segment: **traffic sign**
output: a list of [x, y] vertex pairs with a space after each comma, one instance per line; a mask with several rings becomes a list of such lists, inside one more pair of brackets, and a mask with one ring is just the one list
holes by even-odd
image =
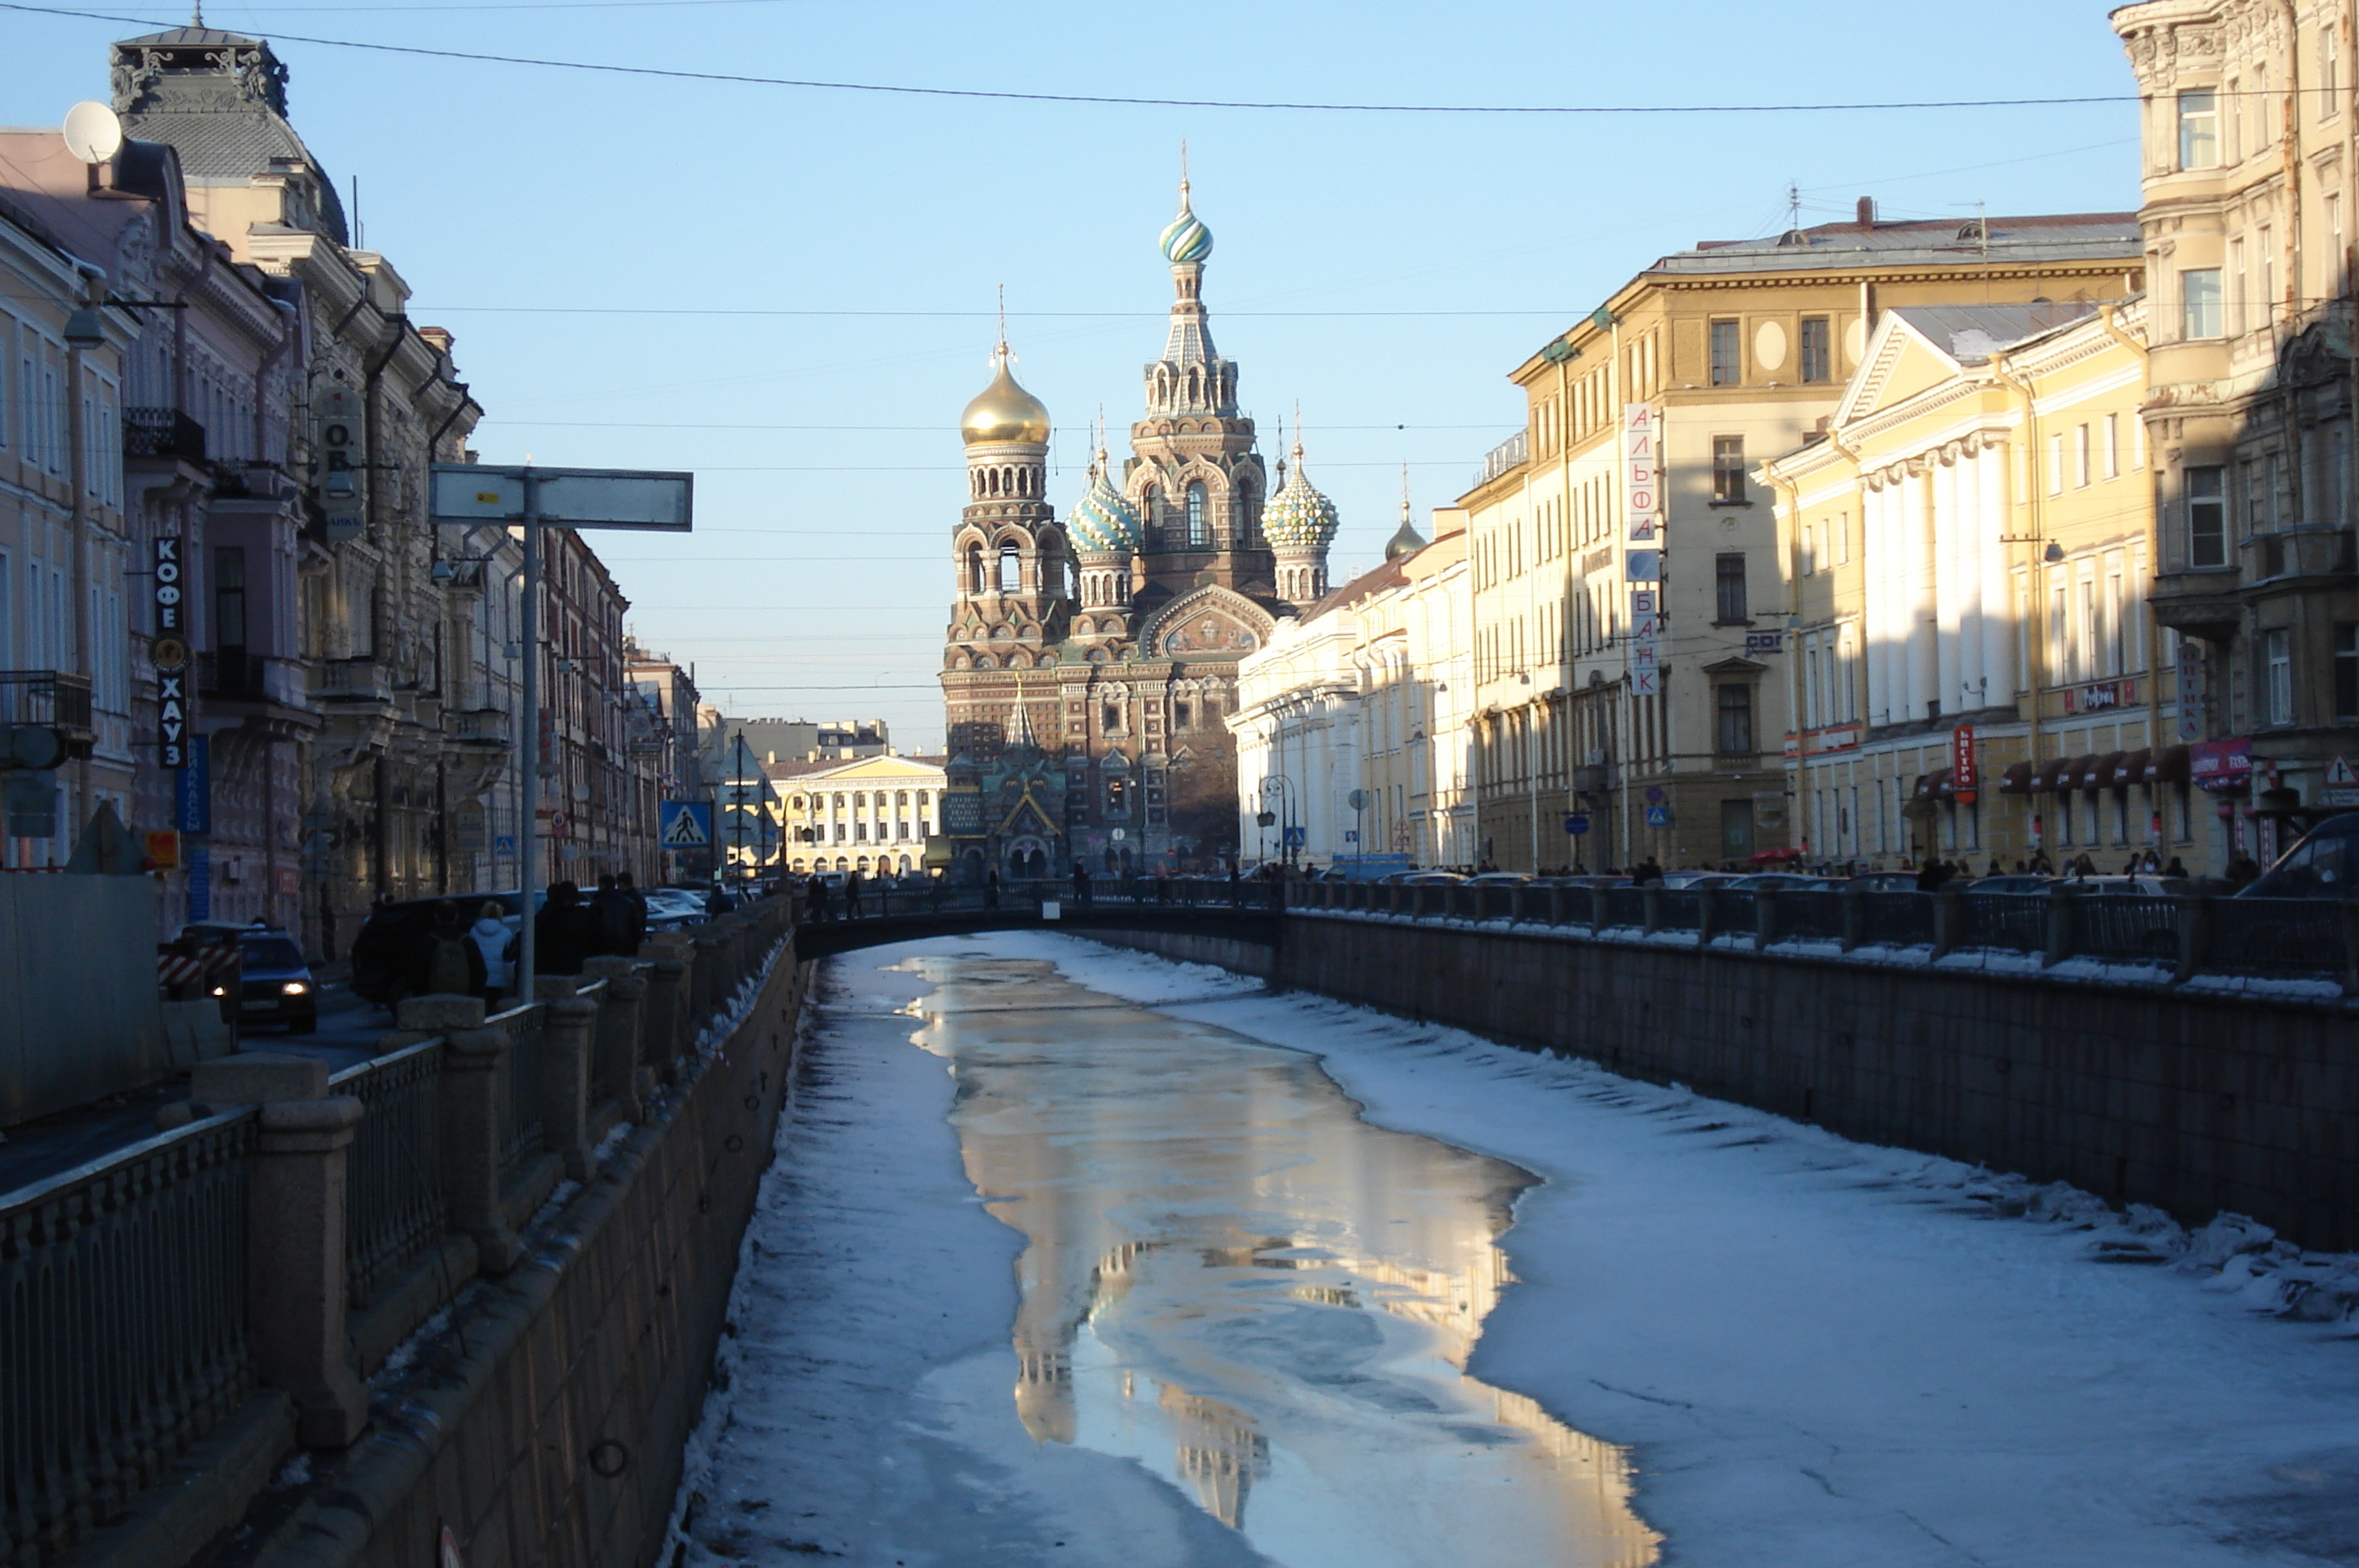
[[710, 847], [712, 842], [711, 802], [690, 800], [667, 800], [661, 803], [659, 842], [665, 849], [701, 849]]
[[1563, 829], [1569, 835], [1585, 835], [1591, 829], [1590, 817], [1584, 813], [1568, 813], [1563, 819]]

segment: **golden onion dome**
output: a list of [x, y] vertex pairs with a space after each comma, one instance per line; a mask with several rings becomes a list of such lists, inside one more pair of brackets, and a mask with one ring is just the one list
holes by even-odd
[[1010, 358], [1004, 344], [996, 355], [997, 371], [991, 384], [967, 405], [961, 420], [962, 442], [970, 445], [984, 442], [1022, 442], [1045, 445], [1050, 439], [1050, 419], [1045, 406], [1016, 382], [1009, 368]]

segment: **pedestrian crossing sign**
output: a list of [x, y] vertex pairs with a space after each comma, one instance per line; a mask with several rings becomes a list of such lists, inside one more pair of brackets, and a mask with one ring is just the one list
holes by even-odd
[[669, 800], [662, 803], [658, 841], [663, 848], [672, 850], [709, 848], [712, 844], [711, 803], [703, 800]]

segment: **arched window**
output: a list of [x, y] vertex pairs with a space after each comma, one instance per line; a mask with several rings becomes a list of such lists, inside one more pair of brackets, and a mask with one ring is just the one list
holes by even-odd
[[1207, 491], [1201, 482], [1190, 482], [1186, 492], [1187, 539], [1190, 546], [1200, 548], [1209, 543]]
[[1021, 556], [1017, 546], [1011, 542], [1001, 544], [999, 556], [998, 588], [1001, 593], [1020, 593], [1023, 587]]

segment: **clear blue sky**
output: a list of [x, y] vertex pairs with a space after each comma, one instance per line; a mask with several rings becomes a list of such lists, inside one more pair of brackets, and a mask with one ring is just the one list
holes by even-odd
[[[1866, 193], [1890, 216], [2132, 209], [2137, 201], [2135, 103], [1775, 116], [1395, 115], [1028, 103], [683, 82], [370, 53], [288, 40], [285, 35], [776, 77], [1103, 95], [1479, 104], [1873, 102], [2135, 94], [2135, 82], [2100, 4], [1985, 0], [1970, 9], [1838, 0], [1800, 10], [1701, 0], [1607, 4], [976, 5], [739, 0], [464, 5], [208, 5], [208, 22], [277, 38], [298, 129], [340, 184], [358, 179], [366, 238], [415, 286], [414, 317], [454, 330], [460, 367], [489, 415], [475, 440], [485, 459], [696, 469], [701, 531], [691, 539], [603, 539], [643, 640], [696, 666], [704, 689], [735, 715], [886, 716], [905, 749], [940, 744], [937, 669], [950, 581], [945, 544], [962, 497], [955, 418], [986, 377], [995, 286], [1006, 283], [1019, 374], [1058, 419], [1053, 500], [1080, 495], [1090, 423], [1102, 405], [1119, 451], [1171, 291], [1154, 241], [1173, 211], [1180, 141], [1190, 144], [1197, 210], [1217, 236], [1205, 288], [1215, 333], [1266, 435], [1300, 402], [1312, 476], [1343, 507], [1337, 579], [1370, 564], [1396, 523], [1404, 460], [1419, 513], [1450, 499], [1521, 416], [1504, 373], [1656, 256], [1705, 238], [1751, 237], [1784, 226], [1788, 181], [1800, 185], [1805, 223], [1843, 216]], [[105, 45], [132, 27], [0, 11], [0, 122], [54, 125], [74, 101], [106, 97]], [[679, 310], [877, 312], [759, 317], [636, 313]], [[169, 26], [184, 13], [91, 5]]]

